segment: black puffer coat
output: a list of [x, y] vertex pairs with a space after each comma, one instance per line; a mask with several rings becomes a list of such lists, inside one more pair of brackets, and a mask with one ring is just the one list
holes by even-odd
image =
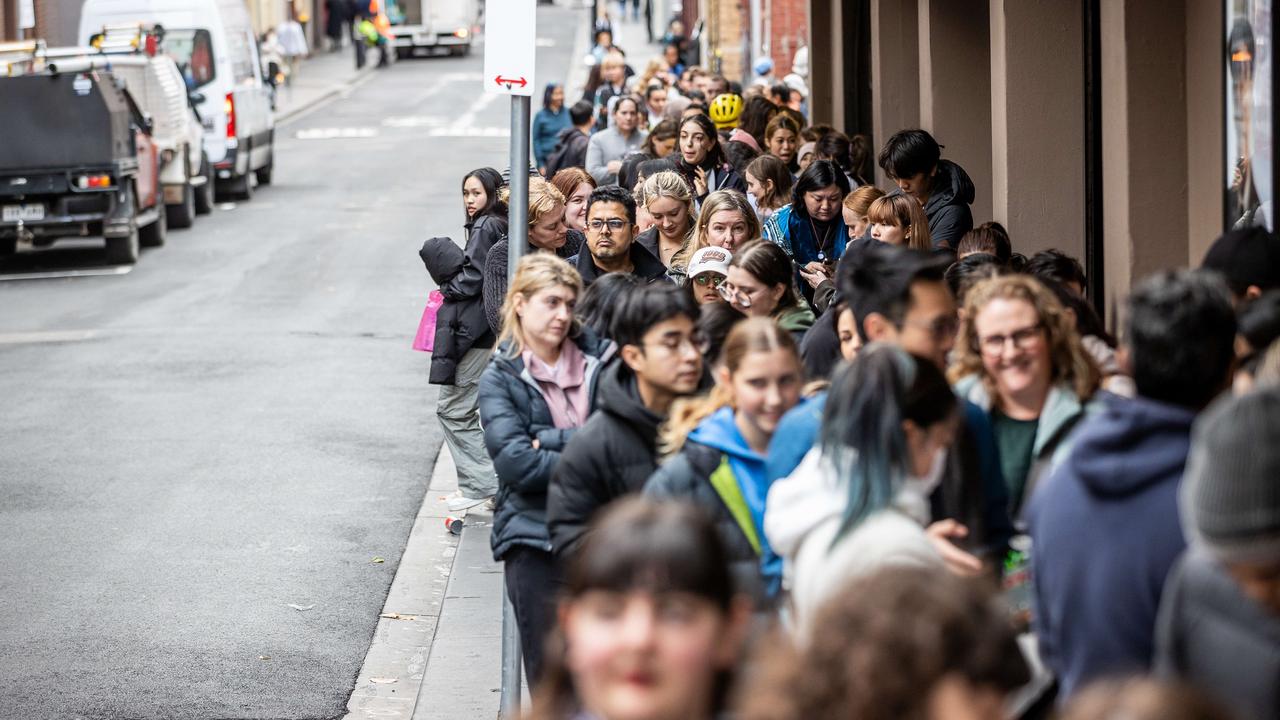
[[431, 238], [425, 242], [419, 252], [420, 257], [446, 302], [438, 309], [429, 379], [429, 383], [450, 385], [455, 381], [457, 365], [468, 351], [474, 348], [492, 347], [494, 338], [485, 319], [481, 291], [483, 265], [488, 249], [483, 237], [473, 235], [464, 252], [448, 237]]
[[547, 500], [547, 521], [554, 551], [561, 559], [570, 556], [582, 541], [589, 523], [597, 511], [617, 498], [640, 491], [657, 466], [656, 440], [659, 425], [665, 419], [647, 408], [641, 399], [633, 373], [620, 359], [615, 359], [603, 371], [598, 383], [597, 410], [566, 446], [552, 477]]
[[[491, 539], [494, 558], [500, 561], [512, 546], [526, 546], [549, 552], [551, 544], [546, 521], [547, 491], [552, 474], [568, 441], [579, 429], [562, 429], [554, 427], [550, 410], [536, 382], [528, 372], [521, 357], [510, 357], [504, 348], [500, 348], [482, 375], [479, 386], [479, 406], [486, 446], [499, 480]], [[602, 368], [615, 351], [613, 343], [585, 329], [573, 341], [587, 358], [586, 380], [593, 409]], [[532, 448], [533, 439], [538, 439], [540, 448]]]

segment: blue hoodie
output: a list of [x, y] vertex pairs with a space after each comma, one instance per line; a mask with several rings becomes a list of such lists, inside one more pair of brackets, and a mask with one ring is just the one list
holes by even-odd
[[781, 558], [775, 555], [769, 547], [763, 529], [765, 502], [769, 486], [766, 469], [766, 458], [753, 451], [742, 436], [736, 425], [732, 408], [724, 407], [714, 413], [695, 428], [688, 436], [688, 440], [710, 447], [724, 453], [753, 519], [757, 538], [761, 546], [762, 557], [777, 559], [776, 573], [781, 577]]
[[1192, 410], [1142, 398], [1126, 399], [1107, 395], [1101, 412], [1086, 419], [1078, 429], [1074, 446], [1030, 499], [1027, 514], [1032, 540], [1031, 558], [1034, 587], [1034, 625], [1043, 661], [1058, 677], [1063, 701], [1091, 679], [1107, 674], [1145, 672], [1151, 665], [1156, 614], [1167, 573], [1186, 546], [1179, 519], [1177, 499], [1195, 415]]

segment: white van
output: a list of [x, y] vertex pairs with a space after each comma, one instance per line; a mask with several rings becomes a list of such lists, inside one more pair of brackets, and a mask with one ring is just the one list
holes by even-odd
[[270, 105], [270, 90], [264, 79], [256, 41], [244, 0], [85, 0], [80, 21], [79, 40], [86, 44], [107, 25], [137, 22], [162, 25], [165, 31], [164, 50], [176, 60], [190, 91], [203, 97], [196, 106], [204, 124], [206, 153], [220, 189], [245, 200], [252, 196], [254, 183], [268, 185], [272, 179], [274, 122]]

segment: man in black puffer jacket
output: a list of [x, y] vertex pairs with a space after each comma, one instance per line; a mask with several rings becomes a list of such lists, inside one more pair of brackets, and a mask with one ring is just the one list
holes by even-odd
[[583, 540], [588, 525], [598, 510], [619, 497], [640, 491], [657, 466], [656, 444], [658, 428], [675, 398], [696, 392], [703, 377], [701, 357], [695, 337], [695, 321], [698, 312], [687, 292], [667, 283], [635, 289], [615, 317], [613, 335], [619, 346], [619, 357], [603, 370], [599, 383], [597, 410], [568, 443], [552, 476], [547, 499], [547, 522], [554, 552], [562, 559], [572, 554]]

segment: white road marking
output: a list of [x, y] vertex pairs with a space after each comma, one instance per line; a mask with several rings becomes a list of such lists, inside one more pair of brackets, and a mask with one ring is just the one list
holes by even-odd
[[97, 336], [97, 331], [91, 330], [67, 330], [65, 331], [41, 331], [0, 334], [0, 345], [17, 344], [49, 343], [74, 342], [88, 340]]
[[31, 280], [120, 275], [128, 274], [134, 269], [134, 265], [123, 265], [110, 267], [21, 273], [0, 274], [0, 281]]
[[369, 127], [360, 127], [356, 128], [317, 128], [298, 131], [295, 136], [298, 140], [316, 140], [362, 138], [372, 138], [378, 135], [377, 129]]

